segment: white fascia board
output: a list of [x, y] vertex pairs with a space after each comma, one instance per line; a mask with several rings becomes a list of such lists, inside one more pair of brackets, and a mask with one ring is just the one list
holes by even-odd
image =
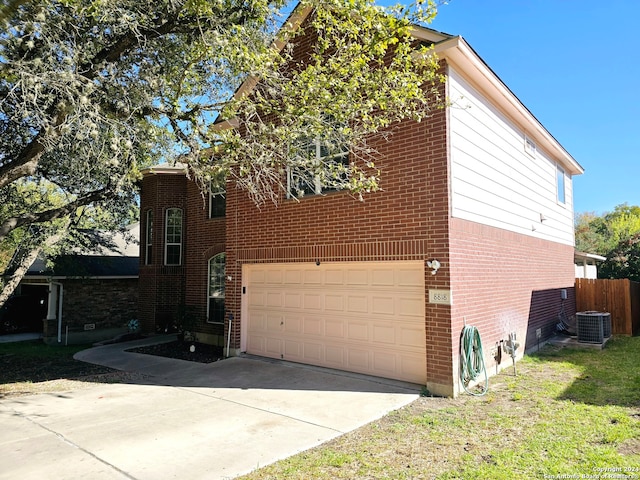
[[144, 175], [167, 174], [180, 175], [185, 175], [187, 172], [187, 165], [179, 162], [173, 165], [166, 163], [149, 167], [141, 170], [141, 173]]
[[415, 39], [430, 43], [436, 43], [444, 41], [448, 39], [454, 38], [453, 36], [448, 34], [424, 27], [419, 26], [415, 26], [411, 31], [411, 36]]
[[598, 261], [604, 261], [608, 259], [606, 257], [595, 254], [588, 253], [584, 252], [580, 252], [576, 251], [574, 255], [576, 259], [592, 259]]
[[515, 122], [529, 138], [550, 154], [572, 175], [584, 174], [584, 169], [545, 128], [477, 54], [466, 42], [462, 37], [458, 36], [436, 44], [434, 49], [437, 56], [445, 60]]

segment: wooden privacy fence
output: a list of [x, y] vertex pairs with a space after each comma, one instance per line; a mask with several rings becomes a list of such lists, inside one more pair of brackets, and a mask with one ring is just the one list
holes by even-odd
[[633, 335], [638, 334], [640, 329], [640, 283], [631, 281], [627, 279], [585, 279], [581, 278], [576, 280], [575, 292], [576, 298], [576, 312], [589, 311], [607, 312], [611, 314], [612, 334]]

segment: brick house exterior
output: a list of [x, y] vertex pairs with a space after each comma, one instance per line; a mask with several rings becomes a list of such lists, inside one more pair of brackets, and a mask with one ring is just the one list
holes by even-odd
[[[144, 172], [141, 195], [140, 318], [146, 330], [160, 329], [178, 315], [181, 306], [189, 310], [199, 340], [229, 346], [229, 354], [249, 353], [422, 383], [434, 394], [454, 396], [459, 392], [458, 369], [460, 334], [464, 324], [477, 326], [485, 346], [485, 362], [490, 373], [497, 369], [490, 349], [514, 331], [522, 345], [517, 355], [553, 334], [558, 312], [575, 313], [571, 176], [583, 171], [462, 39], [421, 28], [416, 36], [434, 43], [448, 80], [441, 93], [453, 99], [468, 98], [477, 105], [437, 110], [425, 123], [406, 121], [396, 127], [390, 141], [378, 143], [381, 190], [359, 202], [345, 192], [332, 192], [257, 208], [242, 191], [228, 185], [225, 217], [210, 218], [208, 203], [180, 165], [152, 167]], [[209, 260], [222, 252], [226, 253], [224, 323], [211, 323]], [[164, 223], [170, 209], [181, 209], [181, 265], [167, 267], [162, 251], [167, 237]], [[470, 125], [488, 129], [469, 150]], [[499, 161], [515, 165], [503, 181]], [[152, 259], [144, 260], [148, 234], [153, 248]], [[426, 263], [436, 258], [441, 266], [435, 273]], [[153, 228], [145, 228], [145, 217], [151, 211]], [[442, 293], [451, 300], [438, 301], [429, 294]], [[475, 181], [488, 171], [496, 178]], [[505, 355], [498, 368], [510, 365]], [[567, 290], [568, 300], [561, 299], [561, 290]], [[480, 114], [489, 116], [484, 121], [472, 116]], [[338, 315], [329, 306], [341, 305]], [[510, 184], [531, 186], [511, 188]]]
[[[128, 332], [128, 323], [138, 316], [139, 224], [129, 225], [125, 236], [120, 232], [93, 231], [96, 237], [101, 237], [100, 244], [96, 238], [96, 249], [82, 250], [53, 258], [51, 266], [41, 258], [36, 259], [30, 267], [16, 290], [16, 296], [28, 298], [29, 311], [21, 311], [22, 320], [28, 320], [32, 310], [37, 317], [37, 332], [42, 333], [44, 342], [50, 344], [69, 344], [90, 343], [108, 340]], [[40, 306], [34, 311], [36, 305]]]

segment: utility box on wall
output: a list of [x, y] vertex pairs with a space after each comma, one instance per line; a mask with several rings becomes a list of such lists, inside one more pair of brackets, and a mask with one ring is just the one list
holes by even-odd
[[593, 343], [602, 344], [605, 340], [611, 336], [611, 314], [606, 312], [586, 311], [576, 313], [577, 333], [578, 341], [584, 343]]

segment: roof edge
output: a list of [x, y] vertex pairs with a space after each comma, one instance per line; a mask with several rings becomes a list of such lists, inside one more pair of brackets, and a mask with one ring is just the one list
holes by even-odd
[[469, 79], [478, 88], [491, 99], [511, 117], [523, 129], [525, 134], [529, 136], [547, 151], [555, 156], [570, 174], [575, 175], [584, 173], [584, 169], [552, 135], [542, 124], [466, 41], [462, 36], [456, 36], [435, 45], [435, 54], [444, 59]]

